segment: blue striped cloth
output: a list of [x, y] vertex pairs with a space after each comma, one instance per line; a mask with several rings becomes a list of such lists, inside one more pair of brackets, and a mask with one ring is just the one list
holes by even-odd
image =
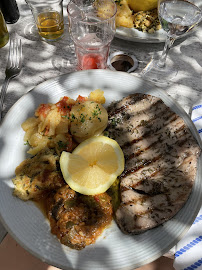
[[[202, 270], [202, 206], [193, 224], [184, 238], [180, 240], [176, 247], [176, 250], [174, 262], [174, 268], [177, 270]], [[191, 118], [197, 129], [202, 140], [202, 105], [198, 104], [192, 108], [192, 113]]]

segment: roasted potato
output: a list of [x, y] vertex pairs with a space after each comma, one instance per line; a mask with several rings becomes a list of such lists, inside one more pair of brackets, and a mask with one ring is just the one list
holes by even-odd
[[107, 125], [108, 119], [108, 114], [105, 108], [100, 104], [96, 102], [92, 101], [86, 101], [84, 102], [83, 102], [73, 106], [70, 115], [70, 120], [71, 122], [70, 127], [70, 131], [74, 139], [79, 143], [93, 136], [95, 136], [99, 135], [103, 132]]

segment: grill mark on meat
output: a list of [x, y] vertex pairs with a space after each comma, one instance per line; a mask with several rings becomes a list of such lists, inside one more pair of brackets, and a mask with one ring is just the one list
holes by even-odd
[[130, 106], [124, 105], [126, 106], [123, 106], [117, 109], [113, 112], [109, 114], [109, 117], [111, 117], [123, 111], [126, 111], [124, 110]]
[[[155, 135], [157, 136], [153, 136], [154, 135], [153, 133], [152, 136], [144, 136], [142, 139], [141, 143], [140, 140], [136, 140], [129, 144], [131, 146], [129, 147], [123, 147], [122, 145], [122, 149], [125, 155], [125, 159], [127, 160], [131, 158], [135, 155], [136, 156], [140, 155], [142, 152], [147, 150], [154, 146], [158, 143], [163, 141], [165, 136], [163, 133], [163, 132], [167, 133], [162, 129], [160, 134], [160, 132], [156, 134]], [[177, 139], [184, 135], [184, 130], [182, 129], [178, 129], [180, 130], [174, 131], [174, 136], [172, 136], [172, 141]], [[170, 142], [166, 143], [167, 147], [171, 147], [168, 143]], [[144, 148], [141, 148], [141, 146], [144, 146]], [[189, 133], [188, 135], [190, 135]], [[135, 144], [135, 148], [134, 146]], [[133, 154], [130, 154], [131, 153]]]
[[[108, 109], [109, 118], [112, 118], [112, 116], [114, 116], [113, 118], [123, 118], [125, 117], [127, 121], [128, 119], [128, 114], [130, 118], [133, 114], [134, 115], [137, 117], [141, 115], [146, 116], [150, 113], [151, 115], [152, 111], [150, 110], [149, 109], [150, 103], [148, 103], [147, 99], [146, 101], [142, 100], [142, 102], [147, 103], [147, 106], [142, 111], [141, 108], [142, 105], [141, 102], [139, 107], [137, 103], [131, 102], [135, 105], [134, 106], [130, 106], [125, 104], [121, 107], [118, 106], [113, 112], [113, 108], [112, 110]], [[153, 102], [156, 107], [153, 108], [154, 111], [157, 111], [163, 108], [158, 104], [160, 103], [161, 105], [162, 101], [156, 98], [156, 99], [153, 100]]]
[[[139, 101], [144, 102], [144, 98], [146, 100], [150, 100], [150, 103], [161, 103], [163, 102], [159, 99], [155, 97], [150, 96], [150, 95], [139, 94], [135, 94], [131, 96], [129, 96], [125, 98], [121, 101], [117, 103], [117, 102], [111, 104], [108, 109], [109, 113], [109, 117], [111, 117], [120, 113], [121, 112], [125, 111], [131, 105], [137, 104]], [[116, 106], [113, 105], [116, 104]], [[123, 104], [125, 105], [122, 105]]]
[[[171, 165], [172, 166], [177, 163], [178, 165], [179, 166], [186, 156], [189, 155], [191, 150], [185, 150], [183, 151], [179, 149], [181, 149], [183, 145], [187, 145], [190, 142], [186, 139], [180, 138], [176, 143], [175, 148], [173, 148], [173, 146], [166, 143], [163, 146], [161, 142], [155, 142], [155, 148], [149, 147], [145, 149], [142, 149], [141, 152], [136, 153], [132, 156], [131, 157], [126, 159], [126, 164], [125, 169], [121, 176], [120, 175], [121, 178], [126, 176], [132, 173], [136, 172], [140, 169], [149, 165], [150, 165], [158, 160], [163, 157], [167, 161], [167, 165]], [[166, 158], [166, 153], [169, 153], [168, 158]], [[149, 158], [149, 157], [154, 157], [150, 159]], [[160, 146], [162, 148], [159, 150]], [[135, 167], [132, 165], [135, 164]], [[159, 168], [160, 169], [161, 165]]]
[[[133, 129], [130, 130], [130, 133], [127, 127], [124, 131], [122, 127], [122, 126], [128, 124], [125, 120], [124, 123], [119, 123], [119, 124], [116, 128], [112, 127], [111, 129], [112, 130], [108, 129], [109, 133], [113, 137], [114, 132], [116, 129], [116, 133], [120, 135], [117, 139], [117, 140], [120, 145], [122, 149], [129, 147], [133, 144], [136, 143], [146, 137], [152, 136], [155, 133], [159, 134], [162, 128], [166, 125], [162, 123], [166, 122], [173, 114], [173, 112], [169, 111], [164, 111], [166, 112], [162, 112], [146, 122], [148, 123], [144, 125], [142, 124], [141, 124], [137, 126], [134, 125]], [[164, 115], [161, 123], [156, 121], [156, 117], [162, 118], [161, 117], [163, 113]], [[129, 121], [134, 122], [132, 117]], [[120, 130], [119, 128], [120, 124], [121, 126]]]
[[[142, 153], [143, 152], [147, 150], [148, 150], [153, 147], [159, 143], [159, 141], [154, 141], [152, 144], [143, 149], [139, 149], [138, 147], [137, 151], [132, 153], [131, 155], [127, 156], [127, 154], [125, 155], [125, 159], [126, 161], [132, 159], [132, 158], [140, 156]], [[122, 150], [124, 151], [123, 148]]]
[[122, 174], [118, 177], [120, 177], [120, 179], [125, 177], [126, 176], [130, 174], [135, 173], [141, 169], [147, 166], [160, 159], [161, 157], [160, 155], [150, 160], [141, 160], [137, 166], [128, 170], [124, 170]]
[[196, 174], [197, 161], [200, 151], [199, 147], [183, 119], [166, 106], [159, 98], [143, 94], [135, 94], [127, 97], [118, 102], [114, 102], [108, 109], [109, 117], [108, 129], [110, 137], [116, 140], [120, 145], [124, 153], [125, 159], [125, 169], [120, 178], [120, 185], [121, 203], [116, 213], [116, 220], [118, 225], [124, 233], [140, 233], [157, 226], [170, 219], [180, 210], [188, 198], [194, 182]]
[[[140, 141], [144, 138], [151, 136], [154, 134], [160, 134], [162, 131], [162, 129], [166, 130], [167, 123], [166, 121], [176, 114], [172, 113], [174, 112], [168, 111], [166, 113], [165, 111], [164, 121], [166, 122], [163, 122], [162, 126], [158, 125], [160, 124], [156, 122], [156, 117], [161, 118], [162, 112], [158, 115], [154, 116], [153, 118], [148, 121], [146, 126], [144, 126], [141, 124], [135, 127], [134, 127], [133, 131], [136, 130], [136, 133], [132, 136], [135, 136], [135, 139], [126, 142], [122, 144], [120, 143], [121, 148], [123, 149], [129, 147], [131, 147], [131, 145], [136, 143]], [[128, 137], [123, 135], [125, 134], [121, 128], [121, 132], [123, 137]], [[172, 119], [174, 123], [175, 120], [176, 122], [177, 117], [176, 116]], [[183, 122], [183, 127], [182, 125], [181, 130], [183, 130], [184, 124]], [[125, 133], [127, 134], [128, 132], [126, 129]], [[172, 124], [172, 121], [170, 121], [169, 124]], [[180, 128], [179, 131], [180, 133]]]

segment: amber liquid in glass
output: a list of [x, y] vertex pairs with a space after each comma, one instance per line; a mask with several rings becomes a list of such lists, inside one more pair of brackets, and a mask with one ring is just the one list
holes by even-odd
[[38, 15], [37, 25], [39, 33], [41, 36], [41, 37], [46, 39], [53, 40], [58, 39], [63, 34], [64, 30], [64, 24], [63, 19], [59, 13], [55, 11], [51, 12], [47, 12], [41, 13]]

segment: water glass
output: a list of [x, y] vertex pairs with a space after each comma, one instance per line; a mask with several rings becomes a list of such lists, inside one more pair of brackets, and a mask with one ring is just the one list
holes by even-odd
[[69, 29], [71, 37], [74, 43], [77, 60], [78, 63], [77, 68], [78, 70], [97, 69], [107, 69], [107, 60], [109, 52], [110, 44], [114, 37], [116, 29], [115, 22], [115, 16], [117, 11], [115, 2], [112, 0], [71, 0], [67, 6], [68, 17], [69, 21]]
[[3, 14], [2, 13], [0, 8], [0, 48], [6, 45], [9, 39], [9, 35], [6, 24], [4, 18]]
[[64, 28], [63, 9], [63, 0], [25, 0], [31, 9], [36, 25], [37, 26], [39, 35], [45, 40], [49, 41], [53, 41], [56, 40], [62, 36], [64, 32]]

